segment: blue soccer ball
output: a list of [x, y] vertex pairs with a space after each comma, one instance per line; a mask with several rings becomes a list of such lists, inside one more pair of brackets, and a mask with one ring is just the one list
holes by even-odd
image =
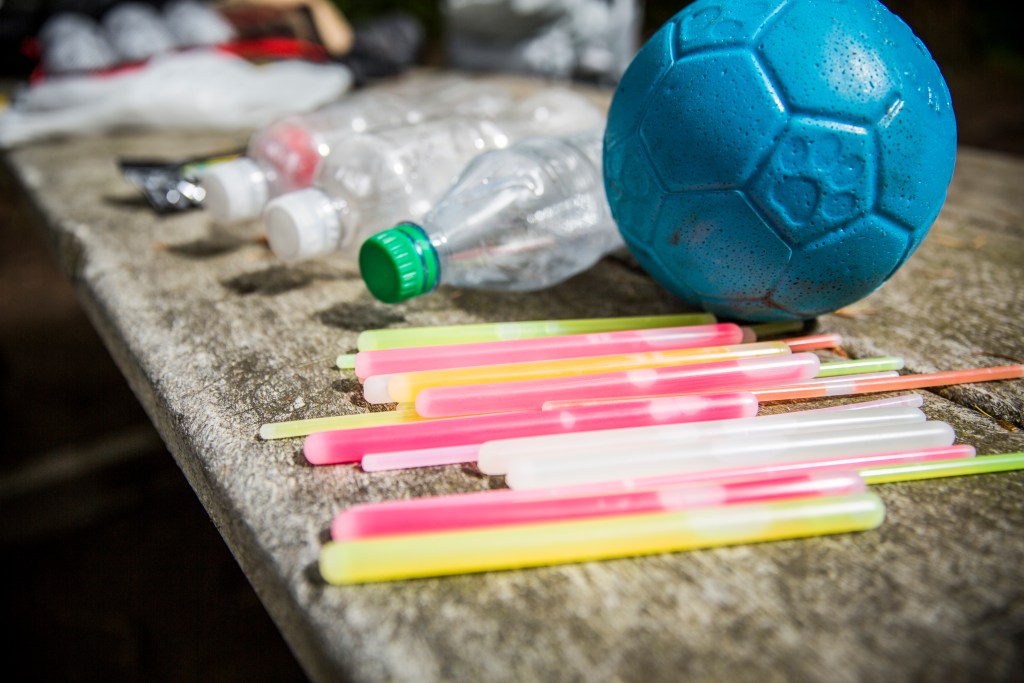
[[953, 171], [956, 148], [956, 126], [948, 88], [936, 63], [906, 24], [875, 0], [699, 0], [678, 13], [644, 45], [621, 80], [611, 105], [604, 142], [604, 179], [611, 210], [633, 255], [658, 282], [688, 302], [727, 318], [764, 321], [811, 318], [857, 301], [883, 284], [919, 246], [942, 206]]

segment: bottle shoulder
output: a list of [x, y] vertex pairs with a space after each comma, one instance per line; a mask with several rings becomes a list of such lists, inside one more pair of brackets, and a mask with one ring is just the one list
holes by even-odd
[[532, 138], [523, 141], [502, 152], [507, 158], [509, 166], [514, 166], [513, 158], [521, 160], [520, 165], [530, 165], [536, 174], [543, 179], [550, 192], [584, 192], [597, 185], [603, 185], [600, 144], [595, 144], [596, 133], [582, 135]]

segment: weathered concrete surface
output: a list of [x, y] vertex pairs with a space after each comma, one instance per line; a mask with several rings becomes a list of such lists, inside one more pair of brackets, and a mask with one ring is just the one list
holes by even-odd
[[[313, 469], [302, 460], [299, 441], [261, 442], [255, 434], [263, 422], [364, 410], [354, 381], [331, 367], [335, 354], [353, 350], [357, 332], [369, 327], [670, 312], [682, 307], [624, 260], [611, 259], [558, 288], [532, 295], [491, 295], [450, 289], [397, 307], [378, 304], [364, 291], [354, 267], [338, 260], [286, 267], [272, 257], [253, 228], [213, 229], [202, 213], [155, 218], [117, 174], [115, 160], [120, 155], [175, 156], [223, 150], [243, 141], [243, 137], [149, 135], [40, 144], [10, 153], [9, 165], [40, 212], [58, 260], [73, 281], [91, 317], [215, 523], [308, 673], [317, 680], [496, 681], [808, 681], [1011, 680], [1024, 675], [1024, 474], [1009, 474], [879, 487], [890, 513], [881, 529], [861, 534], [577, 565], [341, 588], [325, 586], [314, 567], [331, 515], [348, 503], [480, 489], [501, 484], [463, 466], [370, 475], [350, 466]], [[962, 149], [948, 205], [922, 248], [888, 284], [855, 308], [817, 321], [819, 329], [842, 331], [850, 355], [902, 354], [914, 372], [999, 364], [1023, 358], [1021, 282], [1024, 266], [1024, 161]], [[952, 422], [960, 438], [987, 453], [1024, 449], [1021, 381], [926, 393], [928, 415]]]

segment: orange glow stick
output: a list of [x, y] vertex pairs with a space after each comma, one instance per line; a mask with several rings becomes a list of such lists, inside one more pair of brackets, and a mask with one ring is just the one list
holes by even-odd
[[1019, 378], [1024, 377], [1024, 365], [1010, 365], [930, 373], [912, 374], [895, 377], [858, 378], [850, 377], [844, 383], [843, 378], [831, 378], [829, 385], [806, 383], [752, 390], [760, 401], [773, 401], [849, 395], [932, 387]]

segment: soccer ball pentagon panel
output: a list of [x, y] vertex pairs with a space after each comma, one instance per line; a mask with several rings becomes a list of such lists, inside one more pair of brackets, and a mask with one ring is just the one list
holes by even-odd
[[604, 173], [609, 204], [628, 247], [644, 268], [666, 288], [691, 303], [725, 317], [743, 320], [807, 319], [858, 301], [884, 283], [918, 247], [942, 206], [954, 166], [957, 130], [949, 93], [938, 66], [905, 23], [874, 0], [699, 0], [676, 15], [646, 43], [622, 78], [611, 105], [604, 142]]

